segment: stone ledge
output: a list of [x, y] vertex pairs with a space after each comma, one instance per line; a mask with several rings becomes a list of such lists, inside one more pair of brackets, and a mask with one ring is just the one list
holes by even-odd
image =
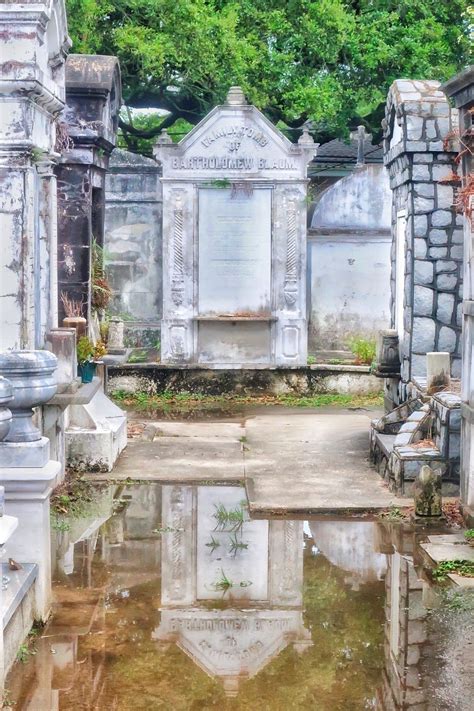
[[5, 629], [30, 588], [36, 579], [38, 572], [38, 564], [26, 563], [22, 564], [22, 569], [13, 571], [9, 569], [8, 563], [2, 563], [2, 575], [7, 575], [10, 579], [7, 589], [2, 592], [2, 607], [3, 629]]
[[52, 399], [47, 402], [45, 406], [56, 406], [65, 408], [71, 405], [84, 405], [89, 403], [101, 386], [101, 379], [95, 376], [91, 383], [83, 383], [76, 391], [67, 393], [68, 392], [57, 393]]

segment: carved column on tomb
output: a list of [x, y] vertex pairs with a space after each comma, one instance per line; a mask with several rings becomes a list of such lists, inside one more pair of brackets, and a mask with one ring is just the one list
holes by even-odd
[[163, 486], [162, 495], [162, 528], [167, 531], [162, 537], [162, 574], [161, 605], [192, 605], [195, 601], [196, 571], [194, 549], [194, 504], [195, 494], [192, 486], [172, 485]]
[[182, 305], [184, 297], [184, 268], [183, 245], [183, 229], [184, 225], [183, 210], [183, 196], [181, 190], [174, 190], [173, 226], [172, 257], [172, 278], [171, 290], [173, 303], [178, 307]]
[[297, 251], [297, 224], [296, 199], [290, 196], [287, 203], [287, 216], [286, 220], [287, 224], [287, 249], [284, 290], [284, 295], [288, 310], [292, 310], [295, 308], [298, 295]]

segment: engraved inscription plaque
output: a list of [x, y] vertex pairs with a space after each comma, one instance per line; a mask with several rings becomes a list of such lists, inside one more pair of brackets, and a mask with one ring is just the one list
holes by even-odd
[[226, 316], [233, 315], [242, 317], [271, 316], [271, 216], [272, 188], [258, 188], [248, 191], [225, 188], [200, 188], [199, 193], [199, 231], [198, 235], [199, 253], [199, 315], [204, 316]]

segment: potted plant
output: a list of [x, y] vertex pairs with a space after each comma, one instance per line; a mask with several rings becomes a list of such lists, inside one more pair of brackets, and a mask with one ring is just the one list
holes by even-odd
[[77, 345], [78, 373], [83, 383], [91, 383], [95, 375], [97, 365], [102, 357], [106, 354], [107, 350], [102, 340], [99, 340], [95, 346], [91, 340], [86, 336], [82, 336], [79, 340]]
[[80, 375], [82, 383], [88, 383], [92, 382], [96, 368], [96, 364], [94, 361], [94, 345], [90, 339], [86, 336], [82, 336], [79, 340], [77, 344], [78, 375]]
[[70, 298], [66, 292], [61, 292], [60, 298], [66, 315], [62, 322], [63, 327], [70, 328], [75, 328], [78, 340], [86, 334], [87, 324], [87, 320], [82, 315], [83, 302]]

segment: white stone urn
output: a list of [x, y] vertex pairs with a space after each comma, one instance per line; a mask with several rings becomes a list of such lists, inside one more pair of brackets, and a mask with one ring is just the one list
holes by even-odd
[[41, 432], [32, 424], [33, 408], [45, 404], [56, 394], [57, 386], [55, 375], [57, 360], [56, 356], [50, 352], [41, 350], [25, 351], [7, 351], [0, 354], [0, 374], [9, 380], [13, 388], [13, 399], [10, 405], [13, 417], [9, 431], [4, 440], [6, 442], [33, 442], [41, 439]]
[[4, 440], [9, 432], [12, 420], [12, 413], [8, 406], [13, 401], [13, 387], [9, 380], [3, 377], [0, 377], [0, 441]]

